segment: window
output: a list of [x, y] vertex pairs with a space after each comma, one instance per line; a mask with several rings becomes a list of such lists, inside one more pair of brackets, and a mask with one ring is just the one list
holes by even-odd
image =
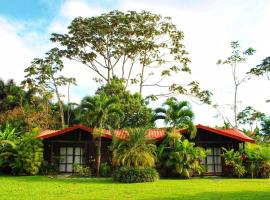
[[75, 164], [75, 163], [83, 165], [84, 164], [83, 153], [83, 149], [80, 147], [60, 147], [60, 154], [59, 167], [59, 171], [62, 172], [73, 172], [73, 164]]
[[221, 152], [220, 148], [214, 147], [207, 147], [209, 148], [205, 148], [208, 152], [208, 154], [204, 161], [201, 163], [207, 165], [208, 171], [210, 173], [221, 173], [222, 171], [222, 166], [221, 155], [220, 157]]

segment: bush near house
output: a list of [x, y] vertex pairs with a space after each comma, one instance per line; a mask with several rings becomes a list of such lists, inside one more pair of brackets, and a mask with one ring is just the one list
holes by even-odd
[[234, 149], [228, 150], [224, 148], [223, 147], [223, 152], [222, 156], [224, 157], [226, 166], [225, 171], [224, 170], [226, 176], [235, 176], [239, 178], [244, 176], [254, 178], [254, 177], [259, 178], [269, 178], [270, 176], [270, 148], [269, 144], [263, 143], [256, 144], [252, 144], [248, 143], [246, 147], [246, 148], [241, 150], [242, 153], [232, 150]]
[[118, 182], [129, 183], [150, 182], [153, 182], [158, 180], [159, 179], [159, 175], [156, 169], [149, 167], [121, 167], [117, 169], [116, 169], [113, 175], [113, 180]]
[[239, 152], [234, 150], [234, 149], [227, 150], [226, 148], [222, 148], [223, 152], [224, 153], [220, 155], [224, 158], [225, 162], [225, 165], [226, 167], [224, 171], [224, 172], [226, 176], [235, 176], [239, 178], [245, 175], [246, 171], [244, 166], [243, 165], [242, 158]]
[[157, 181], [158, 175], [157, 171], [153, 167], [155, 166], [156, 158], [156, 146], [144, 136], [147, 134], [147, 129], [143, 128], [135, 128], [127, 130], [127, 138], [123, 140], [113, 137], [112, 147], [113, 160], [113, 164], [116, 169], [113, 173], [113, 176], [115, 181], [128, 183]]
[[199, 147], [194, 147], [194, 143], [188, 141], [187, 139], [181, 140], [182, 136], [173, 129], [167, 135], [158, 149], [158, 168], [162, 176], [173, 177], [189, 178], [195, 173], [202, 175], [205, 171], [205, 167], [200, 164], [200, 160], [204, 159], [206, 156], [205, 150]]
[[270, 174], [270, 148], [269, 144], [263, 143], [259, 144], [247, 144], [247, 146], [245, 150], [244, 164], [247, 170], [247, 176], [253, 177], [268, 178], [269, 178]]
[[36, 138], [39, 132], [38, 129], [34, 129], [30, 132], [22, 133], [18, 133], [15, 129], [8, 125], [2, 131], [0, 127], [0, 171], [6, 173], [10, 173], [16, 175], [34, 175], [38, 173], [43, 159], [43, 148], [42, 141]]

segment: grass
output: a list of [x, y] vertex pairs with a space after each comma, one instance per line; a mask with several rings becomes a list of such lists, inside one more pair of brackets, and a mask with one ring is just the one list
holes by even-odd
[[189, 180], [159, 180], [158, 182], [152, 183], [121, 184], [112, 182], [111, 178], [50, 178], [43, 176], [21, 177], [2, 176], [0, 179], [0, 199], [19, 200], [23, 199], [28, 200], [37, 200], [41, 199], [52, 200], [68, 199], [72, 200], [79, 199], [83, 200], [116, 199], [142, 199], [146, 200], [155, 199], [161, 200], [174, 199], [197, 200], [195, 199], [206, 200], [212, 199], [219, 200], [233, 199], [236, 200], [259, 199], [270, 199], [270, 179], [234, 179], [212, 178], [196, 178]]

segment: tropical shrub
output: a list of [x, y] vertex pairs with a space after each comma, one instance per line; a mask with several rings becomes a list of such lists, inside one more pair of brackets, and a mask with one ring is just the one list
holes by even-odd
[[[5, 172], [14, 174], [19, 175], [17, 174], [33, 175], [37, 174], [41, 165], [43, 158], [43, 154], [42, 141], [36, 138], [38, 133], [38, 129], [34, 129], [30, 132], [18, 135], [14, 129], [8, 128], [9, 133], [3, 134], [3, 130], [0, 134], [0, 170]], [[4, 132], [8, 129], [6, 128]]]
[[100, 175], [103, 177], [107, 177], [111, 175], [111, 166], [107, 163], [101, 163], [100, 168]]
[[169, 132], [158, 149], [158, 159], [159, 157], [158, 167], [162, 175], [169, 176], [178, 176], [184, 178], [190, 178], [193, 173], [201, 174], [205, 172], [204, 166], [200, 165], [200, 161], [206, 157], [206, 153], [205, 150], [199, 147], [194, 147], [194, 143], [188, 141], [187, 139], [181, 140], [181, 135], [173, 129], [171, 132]]
[[34, 129], [32, 132], [28, 132], [23, 135], [20, 139], [17, 145], [16, 149], [17, 153], [15, 157], [14, 163], [10, 163], [12, 169], [12, 173], [15, 174], [19, 174], [34, 175], [38, 173], [43, 159], [43, 145], [41, 140], [35, 138], [38, 134], [38, 129]]
[[91, 174], [91, 170], [90, 167], [86, 167], [79, 164], [74, 164], [73, 167], [74, 171], [77, 176], [84, 177], [90, 177], [92, 173]]
[[153, 182], [158, 180], [159, 178], [159, 176], [157, 170], [153, 168], [149, 167], [121, 167], [117, 169], [116, 169], [113, 175], [113, 180], [118, 182], [129, 183], [148, 182]]
[[243, 165], [242, 161], [242, 157], [239, 152], [234, 150], [234, 149], [227, 150], [226, 148], [222, 148], [223, 152], [221, 155], [223, 157], [224, 157], [226, 169], [225, 170], [225, 175], [230, 176], [236, 176], [239, 178], [243, 176], [246, 172], [245, 168]]
[[266, 178], [270, 176], [270, 148], [268, 144], [247, 144], [247, 148], [246, 146], [245, 151], [246, 158], [244, 163], [247, 169], [248, 173], [248, 175], [252, 177], [253, 178], [254, 176], [259, 177]]
[[155, 166], [156, 156], [156, 146], [150, 141], [148, 141], [146, 136], [145, 136], [147, 133], [147, 129], [141, 128], [136, 128], [132, 129], [128, 129], [127, 132], [129, 133], [125, 139], [124, 140], [118, 139], [115, 135], [113, 138], [112, 146], [111, 146], [113, 157], [113, 165], [115, 166], [136, 167], [153, 167]]
[[144, 182], [155, 181], [158, 179], [158, 175], [157, 171], [153, 167], [155, 166], [156, 156], [156, 145], [152, 144], [150, 140], [147, 140], [146, 133], [147, 135], [147, 129], [139, 128], [136, 128], [127, 130], [127, 137], [124, 139], [118, 139], [115, 135], [113, 138], [112, 147], [111, 145], [113, 156], [113, 164], [116, 168], [113, 174], [114, 180], [116, 181], [128, 183], [139, 182]]

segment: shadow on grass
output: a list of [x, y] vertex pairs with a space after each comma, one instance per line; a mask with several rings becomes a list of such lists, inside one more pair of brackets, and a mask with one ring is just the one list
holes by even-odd
[[[238, 192], [240, 191], [234, 192], [229, 191], [227, 192], [218, 192], [212, 191], [214, 192], [205, 192], [197, 193], [193, 195], [192, 194], [174, 195], [160, 197], [157, 199], [162, 200], [178, 200], [182, 199], [187, 200], [255, 200], [253, 199], [262, 200], [269, 200], [270, 198], [270, 191], [255, 191], [257, 192], [251, 191], [244, 191]], [[152, 197], [148, 198], [144, 198], [144, 200], [150, 200], [154, 198]]]
[[18, 180], [16, 181], [23, 182], [30, 182], [51, 183], [51, 182], [64, 184], [67, 183], [67, 184], [72, 183], [77, 183], [84, 184], [82, 183], [93, 184], [113, 184], [116, 182], [113, 182], [112, 178], [101, 178], [91, 177], [87, 178], [71, 177], [64, 177], [46, 176], [19, 176], [15, 178]]

